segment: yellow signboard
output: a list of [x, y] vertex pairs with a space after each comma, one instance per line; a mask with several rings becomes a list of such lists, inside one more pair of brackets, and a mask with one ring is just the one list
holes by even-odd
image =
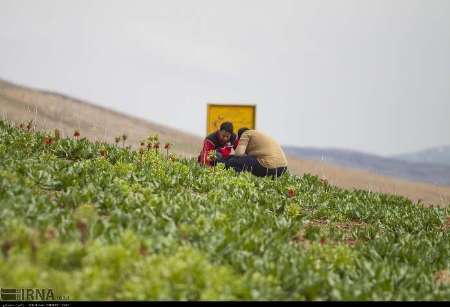
[[228, 121], [233, 123], [235, 133], [237, 134], [238, 129], [245, 127], [252, 129], [256, 128], [256, 105], [237, 105], [215, 104], [207, 104], [207, 134], [217, 131], [222, 123]]

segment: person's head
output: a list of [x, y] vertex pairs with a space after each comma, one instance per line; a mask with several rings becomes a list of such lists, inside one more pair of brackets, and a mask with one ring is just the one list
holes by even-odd
[[221, 124], [219, 131], [220, 136], [223, 142], [228, 142], [230, 139], [233, 133], [233, 124], [230, 122], [225, 122]]
[[249, 128], [245, 127], [241, 128], [238, 130], [238, 138], [239, 140], [241, 136], [245, 131], [250, 130]]

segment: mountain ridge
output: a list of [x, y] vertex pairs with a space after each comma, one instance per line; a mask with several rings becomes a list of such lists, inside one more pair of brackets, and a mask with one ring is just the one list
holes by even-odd
[[439, 164], [435, 163], [417, 162], [405, 161], [391, 157], [387, 157], [351, 150], [331, 148], [297, 147], [295, 146], [284, 146], [285, 152], [300, 158], [318, 160], [342, 166], [371, 171], [381, 175], [398, 177], [418, 182], [426, 182], [438, 185], [450, 186], [450, 165]]
[[400, 154], [392, 156], [394, 158], [412, 162], [417, 162], [432, 163], [437, 164], [446, 165], [450, 166], [450, 145], [444, 145], [442, 146], [430, 147], [422, 150], [413, 152]]

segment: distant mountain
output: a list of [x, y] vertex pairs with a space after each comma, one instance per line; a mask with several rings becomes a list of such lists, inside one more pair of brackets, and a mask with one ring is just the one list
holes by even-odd
[[450, 145], [446, 146], [436, 147], [416, 152], [411, 153], [407, 153], [394, 156], [391, 157], [393, 158], [413, 162], [420, 162], [440, 164], [450, 165]]
[[404, 161], [399, 159], [387, 158], [371, 154], [348, 150], [324, 148], [324, 149], [305, 147], [300, 147], [284, 146], [285, 152], [298, 158], [318, 160], [342, 166], [371, 171], [382, 175], [402, 178], [418, 182], [425, 182], [440, 185], [450, 186], [450, 165], [432, 163]]

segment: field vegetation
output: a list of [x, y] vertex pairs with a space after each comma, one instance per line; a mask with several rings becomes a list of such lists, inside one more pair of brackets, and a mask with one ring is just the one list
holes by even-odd
[[195, 160], [176, 156], [169, 152], [171, 146], [157, 145], [155, 135], [142, 141], [141, 147], [133, 150], [118, 141], [118, 145], [87, 141], [80, 130], [76, 136], [60, 138], [53, 132], [42, 133], [0, 121], [0, 288], [52, 288], [57, 295], [69, 296], [71, 300], [295, 300], [450, 300], [449, 268], [449, 208], [426, 207], [403, 197], [360, 190], [351, 191], [335, 187], [316, 176], [308, 174], [301, 176], [286, 174], [276, 180], [254, 177], [248, 173], [238, 174], [222, 167], [206, 168], [199, 166]]

